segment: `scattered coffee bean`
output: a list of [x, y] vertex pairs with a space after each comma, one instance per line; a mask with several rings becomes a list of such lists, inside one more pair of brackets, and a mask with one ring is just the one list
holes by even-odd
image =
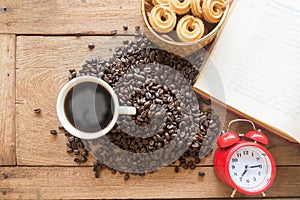
[[204, 172], [200, 172], [199, 171], [198, 176], [203, 177], [205, 176], [205, 173]]
[[94, 43], [90, 43], [89, 42], [88, 47], [90, 50], [94, 49], [95, 46]]
[[127, 31], [128, 30], [128, 26], [127, 25], [123, 25], [123, 30]]
[[72, 153], [73, 151], [73, 149], [72, 148], [68, 148], [67, 151], [67, 153]]
[[177, 166], [174, 167], [174, 172], [177, 173], [179, 172], [179, 167]]
[[55, 130], [50, 130], [50, 134], [55, 135], [57, 135], [57, 131]]
[[110, 30], [110, 35], [116, 35], [117, 34], [117, 30], [112, 30], [111, 32]]
[[1, 191], [2, 195], [6, 195], [7, 193], [7, 191], [5, 190], [3, 190]]
[[77, 158], [74, 158], [74, 162], [78, 164], [81, 162], [79, 158], [75, 157]]
[[40, 108], [35, 108], [34, 111], [35, 112], [33, 113], [40, 114], [41, 110]]
[[134, 27], [136, 28], [135, 29], [136, 31], [140, 31], [140, 26], [138, 25]]
[[5, 180], [6, 178], [7, 180], [8, 176], [6, 173], [2, 173], [2, 177], [3, 176]]
[[124, 180], [127, 181], [128, 181], [130, 176], [129, 175], [127, 172], [124, 176]]
[[75, 68], [70, 68], [69, 71], [70, 74], [73, 74], [71, 73], [76, 72]]

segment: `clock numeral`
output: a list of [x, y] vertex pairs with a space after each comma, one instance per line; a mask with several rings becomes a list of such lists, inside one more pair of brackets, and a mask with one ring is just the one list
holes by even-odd
[[238, 159], [236, 158], [232, 158], [232, 162], [238, 162]]
[[237, 157], [241, 157], [242, 154], [241, 153], [237, 153]]
[[250, 180], [248, 179], [246, 179], [246, 183], [250, 183]]
[[237, 176], [237, 174], [238, 173], [234, 172], [234, 176]]
[[260, 159], [260, 157], [256, 157], [256, 160], [259, 161]]
[[233, 168], [231, 169], [235, 169], [235, 165], [230, 166]]
[[249, 151], [243, 151], [243, 155], [248, 155], [249, 153]]
[[256, 177], [253, 177], [253, 181], [256, 181]]
[[252, 157], [254, 157], [254, 153], [253, 152], [251, 153]]
[[260, 154], [263, 156], [266, 156], [266, 154], [264, 153]]
[[261, 176], [261, 172], [259, 170], [258, 175], [259, 176]]
[[242, 182], [242, 177], [241, 178], [240, 176], [239, 181]]

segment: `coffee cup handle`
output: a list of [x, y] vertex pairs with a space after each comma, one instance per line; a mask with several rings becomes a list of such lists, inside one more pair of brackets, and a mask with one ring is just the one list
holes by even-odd
[[119, 114], [122, 115], [135, 115], [136, 113], [136, 108], [131, 106], [119, 106]]

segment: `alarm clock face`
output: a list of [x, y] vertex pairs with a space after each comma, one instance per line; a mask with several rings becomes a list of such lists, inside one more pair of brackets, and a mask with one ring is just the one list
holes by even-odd
[[270, 159], [268, 156], [268, 154], [261, 149], [257, 147], [253, 146], [244, 146], [234, 151], [230, 159], [228, 168], [230, 177], [237, 187], [243, 190], [251, 192], [259, 191], [264, 189], [270, 185], [270, 181], [272, 173], [272, 168]]

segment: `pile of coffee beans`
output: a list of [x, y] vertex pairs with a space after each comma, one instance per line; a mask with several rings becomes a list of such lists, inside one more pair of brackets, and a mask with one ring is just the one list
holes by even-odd
[[[204, 138], [209, 136], [208, 131], [219, 133], [220, 123], [217, 116], [212, 114], [212, 110], [202, 110], [203, 104], [209, 105], [211, 101], [203, 99], [199, 94], [194, 93], [191, 87], [195, 81], [205, 53], [204, 48], [184, 59], [179, 56], [158, 48], [142, 35], [135, 41], [123, 40], [123, 46], [115, 49], [113, 57], [106, 61], [98, 57], [88, 60], [77, 73], [74, 69], [70, 69], [70, 80], [78, 76], [94, 76], [102, 79], [112, 86], [119, 98], [120, 105], [135, 106], [138, 113], [134, 116], [120, 116], [116, 125], [106, 136], [93, 140], [82, 140], [73, 136], [68, 133], [67, 152], [76, 155], [74, 161], [78, 163], [84, 163], [87, 159], [88, 152], [98, 159], [94, 164], [95, 177], [99, 177], [102, 169], [110, 169], [114, 175], [117, 171], [124, 175], [124, 180], [129, 180], [129, 174], [144, 176], [146, 171], [151, 173], [162, 167], [173, 164], [178, 160], [179, 164], [174, 168], [174, 172], [179, 172], [179, 168], [195, 170], [196, 164], [200, 163], [199, 152]], [[131, 155], [146, 155], [147, 153], [150, 157], [133, 156]], [[154, 154], [161, 150], [162, 154]], [[128, 152], [124, 157], [122, 152]], [[116, 148], [111, 149], [112, 145]]]

